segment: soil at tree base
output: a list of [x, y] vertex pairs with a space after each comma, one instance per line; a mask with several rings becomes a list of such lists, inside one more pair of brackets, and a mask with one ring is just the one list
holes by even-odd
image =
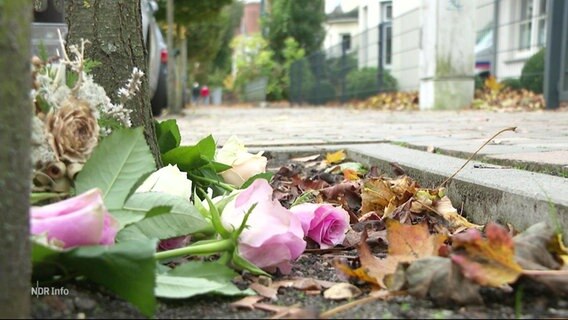
[[[568, 299], [554, 296], [548, 292], [525, 288], [522, 295], [515, 294], [515, 289], [509, 292], [487, 289], [482, 292], [485, 301], [484, 305], [463, 307], [450, 305], [438, 306], [426, 299], [417, 299], [410, 296], [399, 296], [386, 301], [375, 301], [363, 304], [332, 316], [331, 318], [368, 318], [402, 318], [417, 319], [424, 318], [447, 319], [496, 318], [507, 319], [524, 318], [528, 319], [543, 318], [568, 318]], [[132, 305], [95, 285], [77, 282], [63, 284], [69, 291], [69, 296], [48, 296], [32, 297], [32, 318], [145, 318]], [[198, 319], [213, 318], [251, 319], [256, 318], [270, 318], [275, 313], [258, 310], [231, 309], [230, 303], [242, 298], [205, 295], [181, 300], [160, 300], [155, 317], [159, 319], [172, 318], [194, 318]], [[279, 288], [278, 300], [264, 302], [282, 306], [292, 306], [298, 304], [310, 311], [306, 313], [307, 317], [314, 318], [320, 313], [346, 303], [346, 300], [336, 301], [325, 299], [322, 294], [312, 295], [294, 288]], [[277, 280], [289, 277], [305, 277], [331, 281], [342, 282], [331, 262], [331, 257], [307, 252], [296, 261], [291, 274], [285, 277], [277, 276], [272, 280]], [[356, 251], [342, 253], [356, 256]]]

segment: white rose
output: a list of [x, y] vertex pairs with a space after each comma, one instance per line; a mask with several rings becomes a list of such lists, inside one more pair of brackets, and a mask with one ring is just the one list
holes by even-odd
[[255, 154], [248, 153], [245, 146], [236, 136], [231, 136], [221, 149], [216, 153], [216, 161], [222, 163], [232, 166], [232, 168], [220, 173], [223, 178], [226, 182], [239, 187], [251, 177], [257, 174], [266, 172], [267, 158], [262, 156], [262, 152]]
[[187, 177], [187, 173], [180, 171], [177, 165], [168, 165], [154, 172], [137, 188], [136, 192], [161, 192], [182, 197], [189, 200], [192, 188], [192, 182]]

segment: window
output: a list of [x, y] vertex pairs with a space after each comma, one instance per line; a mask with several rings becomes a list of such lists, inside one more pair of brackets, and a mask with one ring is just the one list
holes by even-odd
[[520, 7], [519, 32], [519, 50], [527, 50], [533, 47], [541, 47], [545, 45], [546, 35], [546, 22], [547, 0], [520, 0]]
[[343, 48], [344, 51], [347, 51], [351, 49], [351, 35], [349, 34], [341, 34], [341, 41]]
[[383, 2], [381, 5], [381, 10], [382, 14], [381, 19], [382, 22], [387, 22], [392, 20], [392, 2], [388, 1], [390, 2]]
[[391, 23], [392, 19], [392, 1], [381, 2], [381, 18], [382, 28], [381, 41], [383, 42], [382, 49], [382, 63], [384, 68], [390, 68], [392, 60], [392, 27]]

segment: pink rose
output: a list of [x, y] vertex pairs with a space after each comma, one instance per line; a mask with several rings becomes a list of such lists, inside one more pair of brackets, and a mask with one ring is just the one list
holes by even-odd
[[306, 203], [294, 206], [289, 210], [293, 213], [300, 219], [305, 234], [310, 238], [319, 244], [322, 249], [333, 247], [343, 242], [344, 238], [349, 226], [349, 214], [343, 208], [334, 206], [330, 204], [321, 204]]
[[160, 241], [159, 240], [158, 248], [161, 250], [170, 250], [179, 248], [184, 247], [188, 245], [190, 241], [190, 237], [188, 236], [179, 236], [177, 237], [173, 237], [168, 239], [164, 239]]
[[114, 244], [116, 234], [120, 225], [117, 220], [109, 214], [104, 205], [100, 189], [95, 188], [77, 196], [61, 201], [41, 207], [32, 207], [30, 211], [31, 223], [31, 232], [34, 236], [46, 233], [48, 240], [55, 239], [63, 243], [63, 248], [92, 245], [109, 245]]
[[257, 204], [246, 222], [248, 227], [242, 232], [239, 238], [239, 251], [242, 256], [258, 267], [270, 272], [275, 272], [277, 267], [284, 275], [291, 271], [291, 262], [299, 257], [305, 249], [306, 243], [303, 238], [304, 234], [300, 220], [277, 201], [271, 199], [273, 190], [265, 179], [257, 179], [252, 184], [237, 195], [235, 199], [228, 203], [222, 212], [221, 219], [224, 226], [229, 230], [238, 229], [242, 222], [245, 215], [253, 204]]

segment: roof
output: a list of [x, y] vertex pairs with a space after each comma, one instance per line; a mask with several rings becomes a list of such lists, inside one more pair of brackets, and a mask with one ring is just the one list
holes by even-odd
[[346, 20], [352, 20], [356, 21], [358, 18], [358, 9], [357, 7], [347, 12], [343, 11], [340, 5], [338, 5], [332, 12], [326, 15], [326, 19], [329, 23], [329, 21]]

